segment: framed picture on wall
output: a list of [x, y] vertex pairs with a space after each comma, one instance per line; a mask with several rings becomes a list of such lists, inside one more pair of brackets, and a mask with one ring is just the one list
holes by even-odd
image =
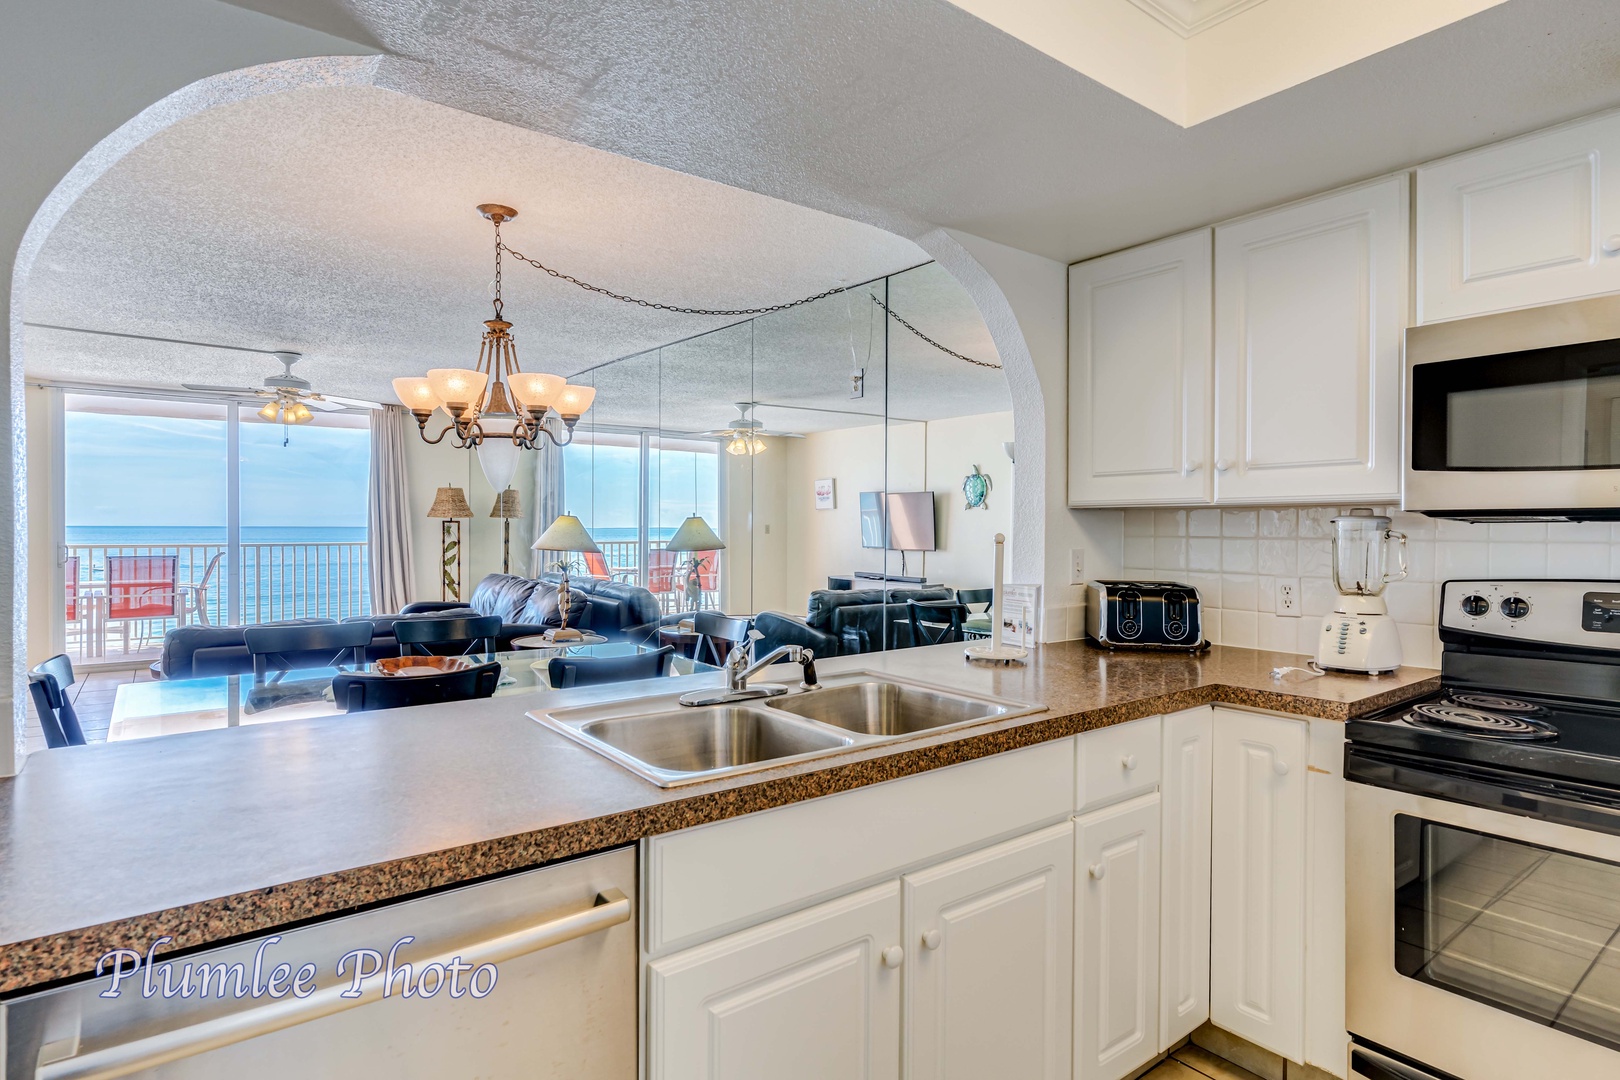
[[830, 510], [836, 508], [835, 490], [835, 480], [832, 478], [816, 479], [814, 487], [815, 495], [815, 509], [820, 510]]

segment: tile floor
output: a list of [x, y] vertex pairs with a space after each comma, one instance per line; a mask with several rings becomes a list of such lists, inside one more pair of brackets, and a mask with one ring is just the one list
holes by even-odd
[[1195, 1045], [1188, 1044], [1173, 1052], [1170, 1058], [1147, 1072], [1140, 1080], [1264, 1080], [1259, 1075], [1222, 1059]]
[[[106, 669], [75, 673], [79, 676], [70, 690], [75, 710], [88, 742], [94, 743], [106, 741], [118, 685], [152, 677], [148, 667], [132, 669]], [[28, 722], [26, 728], [26, 748], [29, 753], [47, 748], [31, 699], [28, 705]]]

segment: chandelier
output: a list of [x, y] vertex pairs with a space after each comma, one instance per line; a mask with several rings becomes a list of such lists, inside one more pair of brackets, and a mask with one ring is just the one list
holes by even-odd
[[[425, 443], [437, 444], [452, 434], [455, 448], [476, 448], [487, 476], [498, 493], [507, 487], [515, 468], [518, 451], [537, 448], [543, 436], [559, 447], [571, 442], [576, 424], [593, 403], [595, 388], [568, 384], [562, 376], [521, 370], [509, 321], [503, 317], [501, 223], [516, 217], [517, 210], [498, 204], [480, 204], [477, 211], [493, 223], [495, 234], [495, 266], [493, 318], [486, 320], [476, 367], [430, 369], [425, 375], [393, 379], [395, 394], [418, 422], [419, 435]], [[451, 422], [430, 439], [425, 430], [435, 410], [442, 410]]]

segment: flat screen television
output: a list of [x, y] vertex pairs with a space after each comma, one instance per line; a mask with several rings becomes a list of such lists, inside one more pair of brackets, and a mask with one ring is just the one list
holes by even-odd
[[916, 492], [860, 492], [861, 546], [868, 548], [908, 551], [932, 551], [936, 550], [934, 493], [930, 491]]

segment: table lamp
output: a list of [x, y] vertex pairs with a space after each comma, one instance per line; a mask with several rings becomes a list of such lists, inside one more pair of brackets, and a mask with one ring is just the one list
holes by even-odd
[[436, 496], [427, 514], [431, 518], [442, 519], [441, 542], [441, 600], [461, 600], [462, 576], [461, 530], [459, 518], [472, 518], [473, 513], [461, 488], [452, 486], [437, 488]]
[[[725, 550], [726, 545], [702, 518], [695, 514], [686, 518], [675, 534], [665, 545], [665, 550], [676, 552], [690, 553]], [[689, 610], [697, 610], [701, 600], [701, 580], [702, 560], [693, 555], [688, 561], [686, 568], [682, 573]]]
[[[532, 545], [532, 550], [543, 551], [600, 553], [600, 549], [576, 516], [566, 513], [558, 516]], [[567, 560], [559, 560], [557, 565], [562, 575], [557, 594], [561, 625], [550, 634], [553, 641], [581, 640], [581, 631], [567, 627], [570, 593]]]
[[521, 516], [519, 492], [509, 487], [499, 494], [489, 516], [503, 519], [503, 573], [510, 573], [510, 553], [511, 519]]

